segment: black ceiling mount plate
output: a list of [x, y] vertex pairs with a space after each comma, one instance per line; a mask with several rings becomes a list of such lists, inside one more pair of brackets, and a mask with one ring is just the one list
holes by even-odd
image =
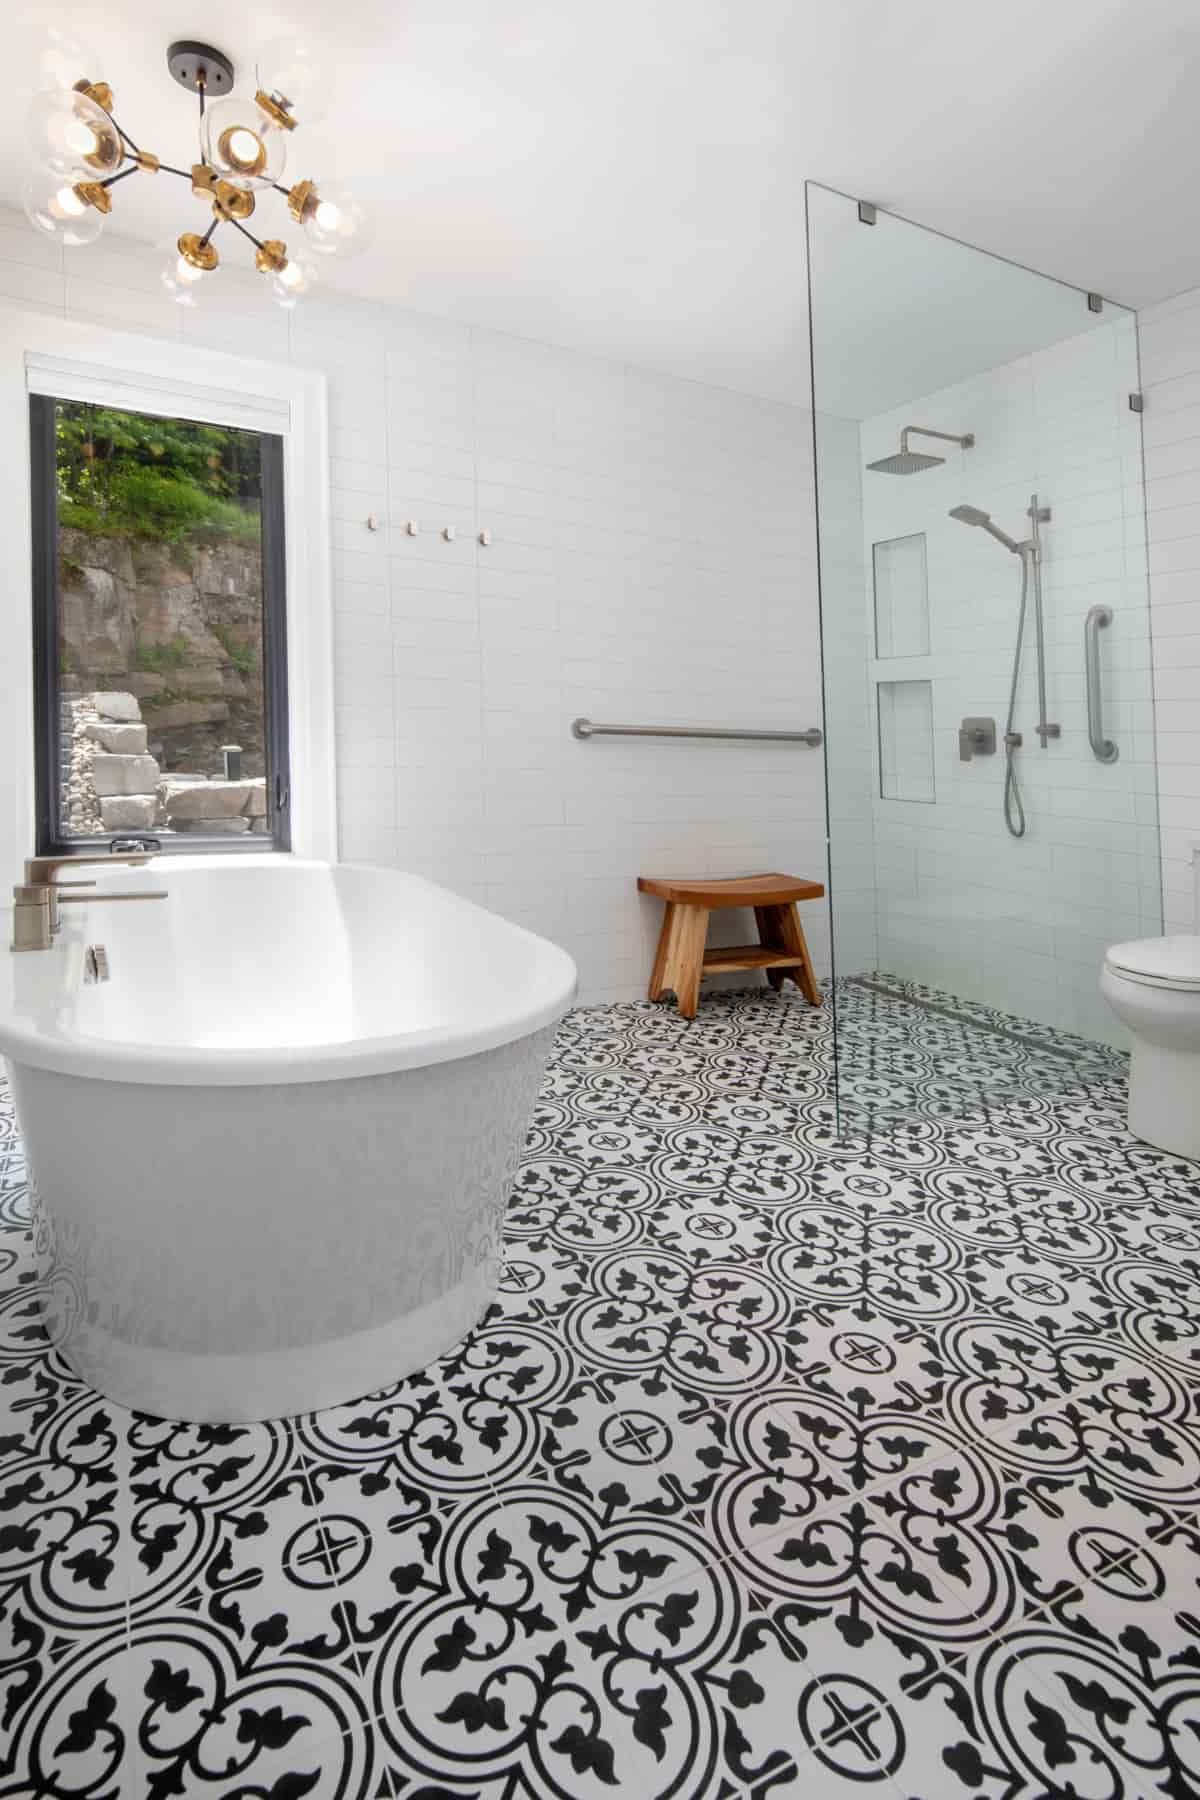
[[208, 44], [189, 40], [172, 42], [167, 51], [167, 64], [172, 77], [182, 86], [193, 92], [198, 92], [202, 77], [206, 94], [213, 96], [225, 95], [231, 91], [234, 81], [234, 65], [228, 57]]

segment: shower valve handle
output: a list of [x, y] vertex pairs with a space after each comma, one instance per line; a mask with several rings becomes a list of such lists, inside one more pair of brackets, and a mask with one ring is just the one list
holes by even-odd
[[961, 761], [970, 762], [977, 755], [994, 754], [996, 747], [996, 728], [994, 719], [986, 717], [967, 717], [962, 720], [959, 731], [959, 756]]

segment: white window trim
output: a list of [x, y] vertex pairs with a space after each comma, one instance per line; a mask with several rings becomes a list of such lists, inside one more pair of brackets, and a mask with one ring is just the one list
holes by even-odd
[[0, 308], [0, 472], [8, 495], [0, 544], [0, 732], [4, 761], [0, 807], [0, 885], [19, 878], [20, 865], [35, 849], [35, 770], [29, 392], [53, 390], [48, 367], [64, 358], [81, 382], [112, 383], [110, 405], [136, 404], [119, 396], [136, 393], [147, 409], [238, 425], [256, 410], [284, 440], [287, 627], [292, 854], [334, 863], [337, 851], [327, 399], [325, 377], [318, 372], [101, 328], [49, 315]]

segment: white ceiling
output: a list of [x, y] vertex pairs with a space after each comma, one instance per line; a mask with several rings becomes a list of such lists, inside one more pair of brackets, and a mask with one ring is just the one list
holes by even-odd
[[[80, 14], [38, 0], [42, 21], [80, 19], [84, 37], [101, 45], [120, 120], [165, 160], [189, 161], [193, 139], [187, 99], [165, 74], [164, 47], [173, 36], [207, 36], [249, 70], [255, 49], [283, 32], [323, 32], [334, 104], [328, 119], [293, 141], [289, 173], [353, 179], [378, 216], [377, 239], [369, 255], [330, 274], [345, 290], [773, 397], [803, 398], [807, 392], [802, 183], [812, 177], [1031, 266], [1138, 306], [1200, 283], [1195, 104], [1200, 75], [1200, 16], [1194, 0], [757, 0], [308, 0], [254, 7], [235, 0], [96, 0]], [[118, 190], [111, 229], [164, 243], [194, 206], [182, 183], [136, 177]], [[0, 199], [20, 204], [24, 89], [20, 43], [6, 70], [11, 101], [0, 124]]]

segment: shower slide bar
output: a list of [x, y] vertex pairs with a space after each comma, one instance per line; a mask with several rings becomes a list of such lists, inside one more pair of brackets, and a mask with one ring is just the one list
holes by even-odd
[[817, 749], [823, 742], [823, 733], [817, 728], [799, 731], [718, 728], [694, 726], [645, 726], [625, 724], [601, 724], [582, 717], [572, 721], [571, 732], [578, 740], [597, 736], [631, 736], [669, 738], [776, 741], [799, 742]]
[[1102, 604], [1091, 607], [1086, 617], [1084, 629], [1084, 651], [1088, 733], [1091, 750], [1097, 759], [1105, 763], [1115, 762], [1119, 755], [1118, 745], [1104, 736], [1099, 650], [1099, 631], [1111, 625], [1113, 616], [1111, 608]]

